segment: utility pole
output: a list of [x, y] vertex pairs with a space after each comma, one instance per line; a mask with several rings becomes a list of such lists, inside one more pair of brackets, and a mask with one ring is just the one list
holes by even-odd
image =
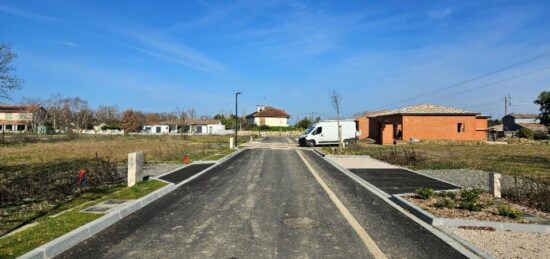
[[510, 94], [504, 97], [505, 107], [504, 106], [505, 110], [504, 115], [505, 116], [509, 114], [509, 107], [511, 104], [511, 96]]
[[238, 147], [238, 128], [239, 124], [238, 113], [238, 95], [242, 93], [241, 92], [237, 92], [235, 95], [235, 147]]

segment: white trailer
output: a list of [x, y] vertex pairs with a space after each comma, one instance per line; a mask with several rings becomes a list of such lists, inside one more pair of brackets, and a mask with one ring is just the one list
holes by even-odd
[[[338, 145], [338, 124], [337, 120], [325, 120], [316, 123], [306, 130], [303, 135], [299, 136], [299, 145], [304, 146], [312, 147], [320, 145]], [[357, 137], [358, 133], [356, 124], [355, 120], [340, 120], [340, 125], [342, 133], [342, 139], [345, 145], [348, 145], [357, 141]]]

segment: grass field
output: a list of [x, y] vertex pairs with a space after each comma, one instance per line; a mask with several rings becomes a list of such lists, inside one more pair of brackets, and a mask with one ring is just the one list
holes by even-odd
[[453, 169], [464, 168], [475, 169], [511, 175], [538, 176], [550, 177], [550, 145], [544, 144], [521, 144], [493, 145], [477, 142], [451, 142], [449, 143], [420, 143], [412, 145], [383, 146], [377, 145], [371, 145], [360, 143], [357, 147], [348, 149], [348, 153], [369, 155], [375, 158], [384, 159], [388, 157], [388, 153], [395, 151], [401, 153], [414, 151], [420, 160], [415, 162], [411, 162], [407, 159], [396, 159], [400, 165], [409, 167], [413, 169]]
[[[48, 214], [77, 200], [84, 195], [106, 195], [116, 190], [121, 186], [117, 183], [95, 186], [85, 193], [75, 191], [79, 167], [91, 168], [98, 166], [98, 161], [108, 160], [124, 169], [128, 153], [138, 151], [144, 151], [146, 163], [168, 162], [181, 163], [184, 154], [189, 155], [192, 161], [208, 158], [213, 159], [229, 153], [228, 144], [229, 136], [122, 136], [99, 136], [83, 137], [71, 140], [15, 144], [6, 144], [0, 145], [0, 196], [0, 202], [0, 233], [4, 233], [11, 229]], [[5, 201], [6, 197], [10, 196], [18, 198]]]

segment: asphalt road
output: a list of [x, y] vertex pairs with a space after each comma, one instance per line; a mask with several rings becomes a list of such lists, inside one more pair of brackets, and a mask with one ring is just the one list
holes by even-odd
[[365, 245], [364, 240], [340, 209], [308, 168], [297, 152], [302, 152], [306, 160], [341, 202], [388, 258], [458, 258], [463, 256], [448, 245], [343, 174], [310, 151], [257, 149], [245, 151], [126, 218], [63, 254], [58, 258], [206, 258], [371, 258], [374, 251]]

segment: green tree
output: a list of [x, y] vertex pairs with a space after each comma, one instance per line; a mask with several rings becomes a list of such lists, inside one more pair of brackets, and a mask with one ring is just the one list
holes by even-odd
[[312, 123], [310, 119], [306, 117], [307, 118], [303, 118], [303, 119], [296, 123], [296, 127], [298, 128], [305, 129], [309, 128], [312, 124]]
[[10, 44], [0, 43], [0, 99], [10, 99], [9, 94], [11, 91], [16, 90], [20, 88], [23, 81], [17, 77], [14, 73], [16, 69], [12, 64], [13, 60], [17, 57], [17, 54], [11, 50]]
[[550, 132], [550, 91], [543, 91], [534, 102], [535, 104], [539, 105], [540, 114], [539, 115], [540, 123], [548, 127]]

